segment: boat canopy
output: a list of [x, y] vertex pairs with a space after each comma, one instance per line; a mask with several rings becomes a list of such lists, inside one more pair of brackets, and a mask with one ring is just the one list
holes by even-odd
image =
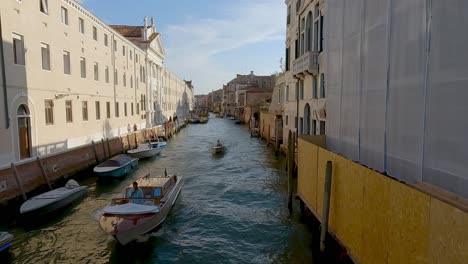
[[133, 160], [134, 159], [130, 157], [125, 155], [118, 155], [98, 165], [97, 167], [119, 167]]

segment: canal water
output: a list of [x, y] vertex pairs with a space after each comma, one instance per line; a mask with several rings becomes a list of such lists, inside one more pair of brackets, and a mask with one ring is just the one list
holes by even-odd
[[[284, 171], [286, 159], [277, 156], [257, 138], [251, 138], [248, 129], [225, 119], [216, 119], [212, 117], [207, 124], [190, 125], [173, 138], [160, 156], [141, 162], [137, 169], [120, 181], [101, 183], [92, 174], [79, 183], [90, 186], [87, 196], [78, 204], [70, 208], [48, 223], [35, 225], [35, 219], [28, 219], [32, 227], [16, 224], [11, 230], [15, 235], [10, 258], [13, 263], [197, 263], [312, 263], [310, 230], [300, 222], [298, 215], [289, 216], [287, 208], [287, 177]], [[120, 246], [99, 228], [98, 221], [100, 210], [134, 180], [150, 172], [163, 173], [164, 169], [183, 177], [184, 183], [181, 193], [173, 209], [160, 229], [127, 246]], [[223, 156], [215, 157], [211, 155], [210, 148], [218, 139], [227, 146], [227, 151]]]

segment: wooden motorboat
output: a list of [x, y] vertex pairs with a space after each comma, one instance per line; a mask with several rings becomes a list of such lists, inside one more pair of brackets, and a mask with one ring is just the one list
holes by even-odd
[[225, 151], [225, 147], [222, 145], [218, 145], [211, 147], [211, 150], [212, 154], [223, 154]]
[[33, 197], [22, 204], [20, 208], [20, 213], [23, 215], [45, 215], [56, 211], [69, 205], [77, 200], [83, 196], [86, 192], [88, 188], [87, 186], [80, 186], [74, 180], [70, 180], [64, 187], [58, 188], [41, 194]]
[[8, 249], [11, 245], [13, 239], [13, 235], [7, 232], [0, 232], [0, 252], [1, 252]]
[[231, 120], [235, 120], [235, 117], [232, 116], [228, 119]]
[[121, 154], [103, 162], [95, 167], [94, 171], [96, 175], [104, 177], [120, 177], [126, 174], [138, 165], [138, 158], [133, 158], [123, 154]]
[[207, 123], [208, 122], [208, 118], [206, 117], [201, 117], [200, 119], [200, 123]]
[[146, 143], [138, 144], [138, 146], [136, 149], [128, 150], [127, 153], [130, 157], [141, 159], [148, 158], [156, 155], [160, 153], [162, 149], [159, 147], [158, 142], [152, 143], [153, 142], [150, 142]]
[[152, 139], [148, 141], [146, 141], [154, 146], [156, 146], [160, 148], [167, 146], [167, 142], [158, 137], [159, 138]]
[[156, 176], [148, 175], [137, 180], [138, 186], [143, 191], [143, 198], [131, 198], [133, 187], [126, 188], [121, 198], [116, 198], [112, 200], [111, 205], [103, 209], [103, 214], [100, 218], [100, 225], [102, 229], [117, 240], [120, 244], [124, 245], [135, 240], [140, 236], [149, 232], [162, 224], [178, 197], [181, 190], [182, 182], [182, 178], [175, 175], [165, 176]]
[[224, 118], [224, 116], [220, 114], [218, 114], [214, 117], [219, 118]]

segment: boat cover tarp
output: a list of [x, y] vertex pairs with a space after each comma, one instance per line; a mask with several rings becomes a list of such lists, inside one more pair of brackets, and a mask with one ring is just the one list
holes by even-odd
[[159, 212], [159, 206], [151, 205], [145, 205], [133, 203], [125, 203], [127, 204], [109, 206], [103, 209], [104, 213], [108, 214], [125, 215], [135, 215], [142, 214], [155, 213]]
[[98, 165], [97, 167], [119, 167], [133, 160], [134, 159], [130, 157], [125, 155], [120, 154], [122, 155], [118, 155]]

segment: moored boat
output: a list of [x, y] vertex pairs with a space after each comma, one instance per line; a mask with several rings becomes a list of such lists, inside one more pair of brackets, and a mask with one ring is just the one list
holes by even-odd
[[224, 118], [224, 116], [220, 114], [218, 114], [214, 117], [219, 118]]
[[182, 178], [175, 175], [163, 176], [156, 176], [148, 175], [137, 180], [138, 188], [142, 190], [143, 197], [139, 197], [131, 198], [135, 190], [131, 185], [125, 189], [122, 198], [114, 198], [109, 206], [103, 209], [103, 214], [100, 218], [100, 227], [107, 233], [115, 238], [120, 244], [124, 245], [135, 240], [140, 236], [149, 232], [162, 224], [176, 200], [181, 190], [182, 182]]
[[225, 147], [221, 145], [219, 145], [211, 147], [211, 150], [212, 154], [223, 154], [225, 151]]
[[8, 249], [11, 245], [13, 239], [13, 235], [7, 232], [0, 232], [0, 252], [1, 252]]
[[70, 180], [64, 187], [58, 188], [41, 194], [33, 197], [28, 200], [21, 205], [20, 210], [21, 215], [45, 215], [56, 211], [67, 206], [82, 197], [86, 192], [88, 188], [87, 186], [80, 186], [74, 180]]
[[160, 153], [162, 149], [158, 146], [158, 142], [153, 143], [149, 142], [147, 143], [138, 144], [138, 147], [135, 149], [128, 150], [127, 153], [130, 157], [141, 159], [148, 158], [156, 155]]
[[207, 123], [208, 122], [208, 118], [206, 117], [201, 117], [200, 119], [200, 123]]
[[94, 171], [96, 175], [106, 177], [121, 177], [127, 173], [138, 165], [138, 159], [130, 157], [126, 155], [121, 154], [103, 162], [95, 167], [94, 166]]

